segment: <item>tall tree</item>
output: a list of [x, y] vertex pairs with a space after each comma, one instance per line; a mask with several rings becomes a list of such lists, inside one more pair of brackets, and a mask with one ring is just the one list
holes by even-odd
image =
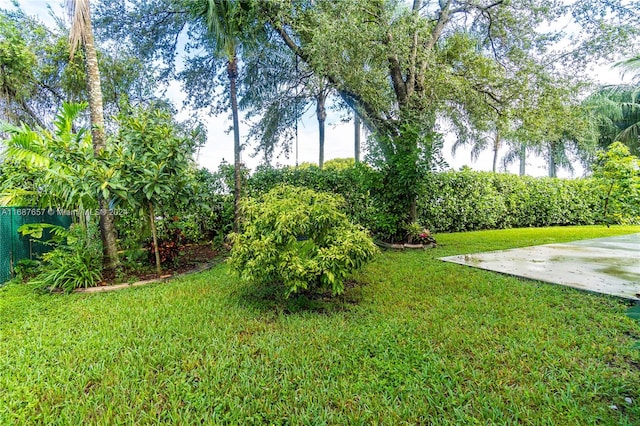
[[527, 146], [525, 142], [515, 140], [507, 141], [507, 151], [503, 157], [502, 161], [503, 163], [503, 168], [506, 170], [511, 163], [518, 162], [519, 164], [519, 176], [525, 176], [526, 172]]
[[361, 127], [362, 127], [360, 118], [356, 110], [353, 111], [354, 119], [354, 157], [355, 163], [360, 163], [361, 136]]
[[[396, 212], [402, 221], [414, 220], [420, 157], [427, 159], [437, 137], [436, 120], [441, 114], [479, 116], [475, 111], [486, 110], [502, 84], [516, 82], [517, 72], [534, 63], [543, 63], [560, 73], [559, 60], [572, 66], [619, 48], [620, 39], [627, 41], [636, 29], [632, 25], [639, 14], [632, 4], [620, 8], [617, 2], [581, 1], [567, 7], [562, 2], [532, 1], [523, 2], [481, 1], [414, 1], [409, 8], [402, 2], [371, 0], [344, 0], [340, 2], [300, 2], [262, 3], [265, 16], [290, 48], [317, 73], [325, 76], [339, 91], [343, 97], [358, 105], [370, 127], [374, 130], [387, 175], [387, 184], [395, 188]], [[562, 34], [538, 30], [569, 12], [581, 25], [570, 47], [562, 50], [557, 43]], [[613, 15], [623, 18], [614, 25], [601, 18]]]
[[273, 35], [261, 45], [261, 49], [243, 58], [246, 68], [243, 81], [242, 99], [239, 106], [246, 111], [248, 118], [259, 118], [251, 127], [250, 134], [252, 139], [259, 143], [255, 152], [264, 151], [267, 162], [279, 146], [287, 156], [291, 149], [290, 145], [295, 137], [298, 122], [305, 116], [311, 106], [315, 104], [315, 111], [318, 124], [318, 165], [322, 168], [324, 161], [325, 127], [327, 112], [327, 106], [335, 91], [328, 81], [314, 74], [308, 66], [291, 53], [284, 43]]
[[[0, 10], [0, 61], [6, 73], [2, 88], [3, 98], [4, 119], [16, 124], [21, 122], [42, 127], [53, 124], [56, 114], [63, 102], [80, 102], [88, 98], [83, 51], [79, 51], [70, 59], [69, 31], [66, 20], [55, 18], [54, 25], [48, 26], [18, 8], [14, 10]], [[124, 100], [133, 103], [147, 102], [155, 97], [153, 92], [155, 83], [150, 65], [148, 67], [121, 45], [117, 49], [107, 50], [103, 49], [97, 52], [101, 70], [101, 80], [105, 118], [109, 127], [109, 116], [115, 114]], [[19, 69], [21, 64], [30, 58], [29, 66]], [[21, 52], [20, 56], [16, 56], [17, 51]]]
[[[89, 0], [67, 0], [67, 6], [71, 22], [70, 36], [71, 56], [72, 59], [78, 47], [82, 46], [85, 56], [86, 76], [89, 95], [89, 101], [92, 141], [94, 154], [97, 159], [106, 146], [102, 93], [97, 55], [91, 22], [91, 17]], [[99, 224], [105, 257], [104, 265], [107, 270], [115, 270], [119, 264], [114, 218], [107, 199], [99, 196], [100, 214]]]
[[239, 59], [239, 50], [241, 45], [251, 42], [248, 29], [255, 24], [256, 16], [252, 15], [253, 8], [249, 3], [238, 0], [207, 0], [199, 3], [194, 12], [196, 17], [204, 20], [211, 36], [215, 42], [216, 53], [227, 60], [226, 68], [229, 85], [229, 99], [232, 113], [234, 146], [234, 232], [238, 231], [240, 216], [241, 183], [242, 175], [241, 151], [237, 91], [237, 86]]
[[605, 149], [615, 141], [623, 142], [630, 150], [633, 155], [640, 155], [640, 55], [615, 64], [615, 67], [621, 68], [624, 73], [632, 73], [633, 78], [630, 83], [604, 86], [599, 88], [585, 100], [584, 105], [592, 111], [599, 135], [598, 145], [601, 149]]

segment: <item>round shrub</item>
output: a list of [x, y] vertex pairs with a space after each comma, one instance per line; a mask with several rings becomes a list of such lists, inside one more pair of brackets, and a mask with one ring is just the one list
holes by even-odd
[[352, 224], [340, 209], [343, 202], [341, 197], [304, 188], [280, 185], [258, 198], [245, 200], [242, 205], [243, 222], [241, 232], [230, 235], [233, 246], [229, 263], [242, 280], [261, 283], [275, 283], [283, 285], [287, 296], [302, 291], [331, 291], [333, 295], [343, 293], [345, 279], [353, 272], [372, 259], [377, 249], [367, 231], [357, 225]]

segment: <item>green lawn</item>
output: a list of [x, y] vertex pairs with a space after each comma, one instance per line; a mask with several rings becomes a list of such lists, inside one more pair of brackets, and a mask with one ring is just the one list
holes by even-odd
[[357, 279], [365, 285], [350, 288], [345, 296], [334, 302], [299, 298], [280, 303], [267, 291], [259, 292], [235, 281], [223, 264], [210, 271], [163, 283], [116, 292], [90, 295], [38, 295], [24, 285], [8, 285], [0, 290], [0, 424], [84, 424], [209, 423], [274, 424], [508, 424], [640, 424], [640, 352], [629, 348], [640, 335], [640, 326], [623, 315], [629, 302], [438, 261], [436, 257], [489, 250], [640, 232], [640, 227], [569, 227], [540, 229], [522, 229], [438, 235], [439, 248], [430, 251], [384, 252]]

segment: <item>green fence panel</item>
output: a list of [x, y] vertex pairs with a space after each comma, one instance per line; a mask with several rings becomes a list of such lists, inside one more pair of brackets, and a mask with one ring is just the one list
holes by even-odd
[[[47, 223], [66, 227], [70, 226], [73, 218], [69, 215], [62, 214], [52, 209], [44, 209], [24, 207], [0, 207], [0, 285], [13, 277], [13, 269], [18, 261], [24, 259], [36, 259], [52, 248], [49, 245], [20, 235], [18, 230], [23, 224], [42, 223]], [[44, 230], [42, 242], [49, 241], [51, 237], [48, 230]]]
[[12, 245], [13, 240], [12, 231], [12, 209], [0, 207], [0, 284], [3, 283], [11, 278], [12, 252], [13, 254]]

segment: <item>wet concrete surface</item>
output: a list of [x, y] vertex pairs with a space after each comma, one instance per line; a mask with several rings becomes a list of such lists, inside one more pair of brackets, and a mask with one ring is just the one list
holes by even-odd
[[622, 236], [578, 241], [569, 243], [544, 245], [491, 252], [445, 257], [441, 260], [555, 284], [559, 284], [584, 290], [612, 295], [640, 301], [640, 233]]

